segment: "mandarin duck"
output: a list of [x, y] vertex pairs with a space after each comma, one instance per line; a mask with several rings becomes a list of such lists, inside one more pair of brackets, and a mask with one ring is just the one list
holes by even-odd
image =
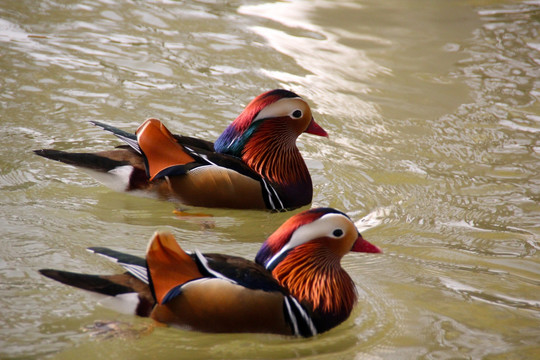
[[186, 205], [212, 207], [250, 209], [268, 209], [274, 211], [286, 211], [311, 203], [313, 191], [311, 178], [307, 167], [296, 145], [296, 138], [304, 132], [327, 137], [326, 131], [315, 122], [308, 104], [296, 94], [286, 90], [278, 89], [263, 93], [251, 101], [242, 112], [225, 130], [214, 143], [193, 137], [174, 135], [157, 119], [148, 119], [133, 134], [96, 121], [91, 123], [111, 132], [127, 144], [113, 150], [94, 153], [71, 153], [47, 149], [34, 151], [38, 155], [82, 168], [88, 171], [99, 181], [118, 191], [138, 191], [154, 194], [161, 198], [174, 199]]
[[43, 275], [68, 285], [114, 297], [115, 308], [141, 316], [150, 317], [158, 322], [191, 330], [217, 333], [234, 332], [269, 333], [310, 337], [326, 331], [338, 325], [348, 318], [357, 300], [355, 284], [340, 264], [342, 257], [350, 251], [377, 253], [382, 252], [379, 248], [363, 239], [354, 224], [346, 214], [331, 208], [319, 208], [304, 211], [291, 217], [266, 240], [257, 254], [254, 262], [240, 257], [213, 253], [203, 254], [197, 251], [190, 253], [183, 251], [170, 233], [156, 232], [148, 244], [145, 259], [100, 247], [88, 248], [92, 252], [102, 255], [119, 263], [127, 272], [115, 275], [89, 275], [49, 269], [39, 270]]

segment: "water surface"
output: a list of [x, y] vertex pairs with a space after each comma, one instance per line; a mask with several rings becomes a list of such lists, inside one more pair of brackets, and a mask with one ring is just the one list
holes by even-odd
[[[324, 359], [483, 358], [540, 358], [540, 175], [540, 36], [540, 3], [536, 1], [376, 1], [214, 2], [176, 1], [128, 2], [88, 0], [77, 2], [41, 1], [4, 2], [0, 11], [0, 91], [2, 143], [0, 157], [0, 358], [147, 358], [240, 359], [301, 358]], [[313, 107], [317, 121], [331, 134], [328, 140], [303, 134], [298, 143], [314, 180], [314, 206], [333, 206], [349, 213], [364, 230], [364, 236], [385, 250], [383, 255], [350, 254], [343, 261], [358, 286], [359, 302], [350, 319], [334, 330], [313, 339], [297, 339], [268, 335], [212, 335], [161, 327], [144, 333], [151, 321], [118, 314], [99, 306], [91, 295], [42, 278], [36, 270], [47, 267], [98, 273], [117, 272], [117, 266], [84, 251], [87, 246], [106, 246], [141, 255], [151, 234], [158, 228], [172, 231], [184, 247], [253, 257], [263, 239], [291, 214], [199, 209], [214, 217], [180, 219], [173, 214], [176, 205], [112, 192], [75, 169], [34, 156], [31, 149], [100, 150], [119, 144], [115, 138], [88, 123], [95, 119], [132, 131], [147, 117], [159, 117], [172, 131], [214, 140], [252, 97], [276, 86], [290, 89], [302, 95]], [[110, 336], [96, 335], [92, 328], [97, 320], [117, 321], [121, 329]]]

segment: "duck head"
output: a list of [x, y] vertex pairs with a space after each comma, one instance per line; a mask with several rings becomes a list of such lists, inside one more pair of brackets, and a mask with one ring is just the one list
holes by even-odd
[[[355, 252], [378, 253], [383, 252], [378, 247], [365, 240], [358, 231], [350, 218], [344, 213], [332, 208], [314, 208], [294, 215], [281, 225], [263, 244], [256, 257], [256, 262], [264, 266], [269, 270], [273, 270], [279, 263], [290, 251], [296, 247], [318, 239], [326, 239], [325, 243], [330, 249], [335, 248], [340, 258], [350, 251]], [[342, 239], [345, 234], [345, 230], [348, 230], [346, 239]], [[340, 241], [332, 241], [332, 239], [337, 239]]]
[[219, 152], [242, 157], [242, 151], [246, 143], [253, 134], [264, 123], [271, 123], [277, 133], [288, 133], [292, 138], [283, 139], [283, 141], [288, 140], [294, 142], [299, 135], [304, 132], [320, 136], [329, 137], [324, 129], [317, 124], [313, 118], [309, 105], [298, 95], [290, 91], [282, 89], [276, 89], [261, 94], [255, 98], [249, 103], [238, 117], [230, 124], [215, 142], [215, 149]]
[[271, 272], [281, 285], [288, 289], [304, 306], [312, 312], [312, 316], [317, 323], [317, 328], [322, 330], [333, 327], [345, 320], [352, 311], [357, 298], [355, 285], [351, 278], [341, 266], [341, 258], [350, 251], [361, 252], [378, 253], [382, 252], [379, 248], [363, 239], [353, 222], [346, 214], [331, 208], [316, 208], [299, 213], [288, 220], [265, 241], [254, 260]]
[[263, 93], [251, 101], [242, 112], [225, 130], [216, 141], [214, 145], [217, 152], [232, 155], [243, 159], [250, 167], [269, 180], [280, 184], [298, 183], [309, 177], [309, 173], [301, 156], [296, 146], [296, 139], [304, 132], [320, 136], [328, 137], [326, 131], [315, 122], [308, 104], [296, 94], [287, 90], [277, 89]]

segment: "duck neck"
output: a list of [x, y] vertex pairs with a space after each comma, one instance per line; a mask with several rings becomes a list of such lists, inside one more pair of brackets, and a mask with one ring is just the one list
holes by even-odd
[[296, 184], [307, 185], [311, 188], [311, 180], [309, 172], [305, 163], [296, 145], [296, 139], [298, 135], [288, 128], [285, 121], [277, 121], [267, 120], [262, 123], [245, 144], [241, 155], [243, 160], [255, 171], [265, 178], [276, 184], [283, 186]]
[[307, 243], [292, 250], [273, 270], [272, 274], [282, 286], [286, 287], [296, 299], [300, 301], [305, 307], [311, 311], [313, 321], [320, 332], [325, 331], [337, 325], [347, 319], [351, 312], [357, 299], [356, 289], [353, 281], [340, 264], [340, 259], [326, 248], [311, 243]]

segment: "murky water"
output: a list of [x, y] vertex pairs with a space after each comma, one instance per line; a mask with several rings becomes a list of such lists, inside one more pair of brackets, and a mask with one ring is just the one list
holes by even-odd
[[[154, 358], [233, 359], [302, 358], [321, 359], [486, 358], [540, 358], [540, 6], [539, 1], [303, 1], [270, 3], [239, 1], [33, 1], [3, 1], [0, 10], [0, 130], [0, 358]], [[87, 246], [106, 246], [142, 255], [148, 238], [157, 228], [172, 230], [185, 247], [253, 257], [263, 239], [290, 215], [248, 211], [201, 210], [215, 215], [210, 219], [178, 219], [172, 212], [175, 205], [112, 192], [72, 168], [34, 156], [30, 150], [48, 147], [67, 150], [102, 150], [119, 142], [86, 121], [100, 120], [130, 130], [149, 116], [161, 118], [174, 132], [214, 139], [253, 96], [278, 86], [296, 91], [312, 104], [318, 122], [330, 132], [329, 140], [303, 135], [298, 143], [311, 171], [315, 188], [314, 205], [332, 206], [350, 213], [365, 230], [364, 236], [385, 250], [384, 255], [348, 255], [343, 263], [358, 285], [360, 300], [351, 318], [343, 325], [315, 339], [296, 339], [265, 335], [211, 335], [166, 328], [143, 332], [152, 322], [103, 309], [89, 294], [41, 278], [36, 269], [47, 267], [98, 273], [117, 272], [117, 266], [84, 251]], [[95, 320], [120, 321], [124, 329], [112, 337], [91, 335]]]

